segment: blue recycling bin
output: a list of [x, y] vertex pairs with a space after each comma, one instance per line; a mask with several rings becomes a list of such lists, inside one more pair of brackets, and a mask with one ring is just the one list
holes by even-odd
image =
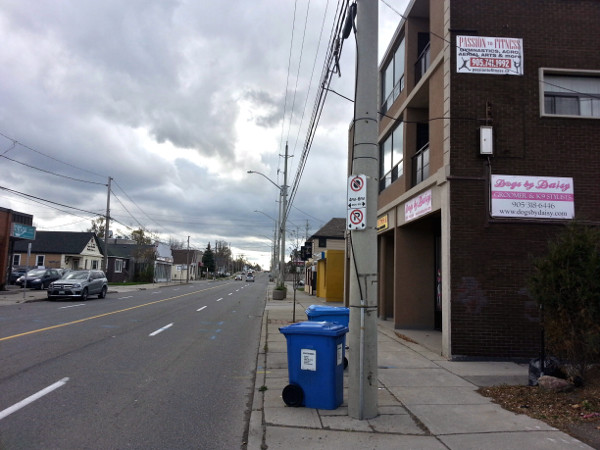
[[326, 321], [339, 323], [347, 327], [349, 326], [349, 308], [345, 307], [338, 307], [323, 305], [310, 305], [305, 312], [309, 321]]
[[286, 336], [289, 383], [283, 390], [282, 395], [284, 402], [289, 406], [303, 406], [311, 408], [331, 410], [335, 409], [343, 403], [343, 378], [345, 351], [345, 336], [349, 328], [338, 323], [322, 321], [307, 321], [292, 324], [279, 328], [280, 332]]

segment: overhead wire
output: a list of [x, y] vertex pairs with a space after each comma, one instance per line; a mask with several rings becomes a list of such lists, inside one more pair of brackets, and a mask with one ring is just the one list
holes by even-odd
[[348, 0], [343, 0], [339, 2], [326, 53], [318, 90], [302, 153], [289, 196], [287, 208], [283, 215], [284, 222], [289, 213], [299, 186], [305, 166], [307, 158], [312, 146], [312, 142], [320, 119], [327, 94], [327, 89], [331, 83], [331, 79], [334, 73], [339, 73], [339, 59], [343, 47], [342, 30], [348, 8]]
[[[4, 190], [11, 193], [27, 198], [52, 204], [53, 205], [57, 205], [62, 207], [67, 208], [97, 216], [98, 212], [91, 211], [67, 205], [64, 204], [28, 194], [18, 191], [2, 186], [0, 186], [0, 189]], [[61, 211], [61, 212], [69, 213], [65, 211]]]
[[319, 54], [319, 50], [321, 46], [322, 38], [328, 11], [329, 11], [329, 0], [327, 0], [323, 17], [320, 30], [319, 37], [317, 44], [317, 51], [315, 51], [315, 56], [313, 60], [313, 64], [310, 78], [308, 84], [308, 88], [302, 112], [300, 123], [298, 127], [298, 131], [295, 142], [293, 148], [293, 153], [295, 154], [303, 124], [306, 111], [311, 90], [312, 90], [313, 80], [317, 63], [317, 59]]
[[[72, 164], [63, 161], [59, 159], [46, 154], [29, 146], [24, 144], [17, 140], [12, 138], [1, 132], [0, 131], [0, 136], [12, 141], [15, 145], [17, 144], [22, 147], [40, 155], [65, 165], [91, 174], [97, 176], [104, 178], [108, 178], [108, 177]], [[15, 147], [11, 147], [10, 149], [4, 152], [5, 153]]]
[[300, 48], [300, 52], [297, 71], [296, 76], [295, 88], [294, 89], [291, 108], [289, 117], [288, 132], [286, 142], [289, 141], [289, 137], [291, 129], [297, 92], [298, 92], [298, 85], [300, 77], [300, 72], [302, 64], [302, 60], [304, 51], [304, 46], [309, 13], [310, 9], [310, 0], [309, 0], [307, 4], [307, 9], [305, 18], [302, 38]]
[[284, 103], [283, 114], [282, 127], [280, 141], [280, 148], [283, 148], [283, 142], [285, 123], [285, 118], [287, 110], [288, 91], [289, 85], [289, 80], [291, 67], [291, 63], [293, 48], [297, 7], [297, 0], [295, 0], [294, 4], [294, 8], [292, 24], [292, 30], [290, 42], [290, 48], [288, 58], [288, 65], [287, 72], [285, 89], [284, 94]]

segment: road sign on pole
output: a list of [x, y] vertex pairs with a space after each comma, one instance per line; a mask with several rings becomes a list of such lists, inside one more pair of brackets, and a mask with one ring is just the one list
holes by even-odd
[[366, 229], [366, 210], [367, 206], [366, 183], [366, 175], [352, 175], [348, 178], [347, 197], [347, 208], [348, 212], [347, 219], [347, 230], [362, 230]]

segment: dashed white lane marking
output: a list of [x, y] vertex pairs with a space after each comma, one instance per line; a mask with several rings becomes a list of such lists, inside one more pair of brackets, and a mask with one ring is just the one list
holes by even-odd
[[60, 307], [57, 309], [63, 309], [70, 308], [74, 307], [85, 306], [85, 304], [78, 304], [76, 305], [72, 305]]
[[66, 377], [36, 393], [0, 412], [0, 420], [24, 407], [46, 395], [65, 384], [70, 380]]
[[150, 337], [154, 336], [164, 331], [174, 325], [171, 323], [149, 334]]
[[221, 301], [222, 299], [223, 301], [223, 298], [219, 298], [218, 300], [217, 298], [217, 302]]
[[201, 311], [206, 308], [208, 307], [206, 306], [204, 306], [200, 308], [195, 311]]

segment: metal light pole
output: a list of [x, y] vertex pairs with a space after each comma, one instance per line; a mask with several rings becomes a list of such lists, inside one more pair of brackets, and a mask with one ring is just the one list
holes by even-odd
[[[284, 218], [286, 204], [285, 200], [287, 196], [287, 187], [285, 183], [287, 180], [287, 174], [284, 175], [284, 184], [280, 186], [263, 173], [256, 171], [248, 170], [247, 173], [260, 175], [272, 184], [277, 187], [280, 192], [280, 198], [279, 215], [277, 223], [279, 231], [278, 240], [278, 246], [280, 250], [280, 258], [278, 278], [278, 284], [282, 285], [284, 281], [285, 259], [285, 216]], [[286, 147], [286, 157], [285, 172], [287, 172], [287, 144]]]
[[277, 242], [278, 221], [269, 215], [263, 212], [258, 210], [254, 210], [255, 213], [259, 213], [264, 215], [275, 222], [274, 233], [272, 243], [273, 241], [273, 251], [271, 259], [271, 271], [275, 269], [277, 260], [277, 255], [279, 254], [278, 249]]
[[281, 254], [280, 259], [280, 276], [279, 285], [283, 287], [285, 280], [285, 249], [286, 227], [287, 192], [287, 171], [288, 149], [288, 145], [286, 141], [284, 161], [284, 182], [281, 188], [281, 208], [282, 212], [281, 216], [280, 229], [281, 244], [280, 249]]

